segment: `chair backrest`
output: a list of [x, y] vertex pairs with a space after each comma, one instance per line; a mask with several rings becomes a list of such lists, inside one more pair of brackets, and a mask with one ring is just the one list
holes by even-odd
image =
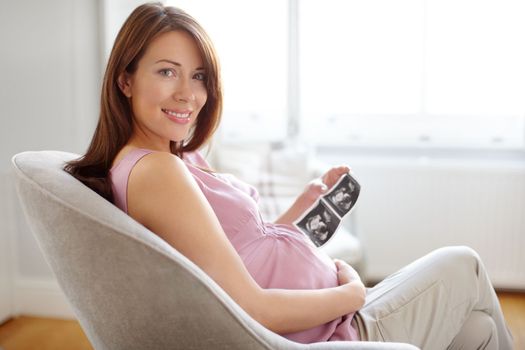
[[46, 258], [90, 341], [96, 349], [216, 349], [227, 348], [250, 349], [295, 348], [295, 344], [267, 330], [248, 316], [225, 292], [199, 268], [161, 239], [63, 170], [64, 163], [79, 156], [74, 154], [55, 151], [17, 153], [12, 159], [17, 180], [17, 190], [29, 224]]
[[414, 346], [398, 343], [356, 342], [325, 342], [305, 345], [292, 342], [264, 328], [241, 309], [218, 285], [193, 263], [164, 241], [63, 170], [64, 162], [77, 158], [77, 154], [55, 151], [21, 152], [12, 158], [15, 171], [18, 194], [29, 225], [83, 329], [95, 349], [258, 349], [323, 350], [332, 349], [379, 350], [387, 349], [416, 350]]

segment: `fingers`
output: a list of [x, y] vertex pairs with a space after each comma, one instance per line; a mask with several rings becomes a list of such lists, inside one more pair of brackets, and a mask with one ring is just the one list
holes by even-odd
[[339, 165], [341, 166], [337, 166], [336, 168], [339, 174], [344, 174], [350, 172], [350, 170], [351, 170], [349, 166], [345, 165]]
[[345, 262], [339, 259], [333, 259], [333, 260], [335, 264], [338, 269], [338, 270], [345, 265]]
[[336, 183], [339, 178], [343, 175], [350, 172], [351, 170], [349, 166], [345, 165], [340, 165], [330, 169], [330, 170], [325, 173], [322, 178], [325, 183], [330, 186]]
[[311, 181], [310, 181], [306, 187], [303, 193], [303, 195], [305, 195], [308, 200], [313, 201], [317, 200], [317, 198], [325, 192], [329, 188], [320, 180], [322, 179], [315, 179]]
[[358, 273], [353, 267], [343, 260], [337, 259], [333, 259], [334, 262], [337, 268], [337, 272], [339, 280], [341, 281], [345, 281], [349, 282], [355, 280], [361, 280], [361, 279]]
[[315, 190], [321, 193], [327, 190], [328, 188], [324, 182], [320, 179], [315, 179], [310, 182], [310, 187]]
[[340, 165], [342, 166], [338, 166], [337, 169], [338, 179], [343, 175], [351, 172], [351, 170], [349, 166], [345, 165]]
[[346, 165], [342, 164], [344, 165], [339, 165], [334, 167], [329, 170], [329, 172], [332, 171], [336, 172], [338, 174], [342, 174], [346, 173], [350, 171], [350, 167], [347, 165]]
[[339, 285], [345, 284], [350, 282], [351, 280], [352, 282], [352, 275], [344, 261], [337, 259], [332, 259], [335, 263], [337, 269], [337, 273], [338, 281]]
[[352, 266], [350, 265], [345, 261], [340, 259], [334, 258], [333, 260], [338, 269], [339, 270], [343, 268], [347, 269], [354, 270]]

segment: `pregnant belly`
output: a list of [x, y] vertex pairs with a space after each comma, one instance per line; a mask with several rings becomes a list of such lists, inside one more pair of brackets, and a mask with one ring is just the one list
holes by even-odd
[[338, 286], [336, 267], [331, 258], [317, 248], [301, 233], [285, 225], [266, 224], [264, 234], [256, 238], [243, 248], [239, 253], [251, 275], [262, 288], [305, 289], [320, 289]]

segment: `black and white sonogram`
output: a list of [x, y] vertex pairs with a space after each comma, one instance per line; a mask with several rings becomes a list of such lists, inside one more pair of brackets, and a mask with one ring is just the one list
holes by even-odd
[[360, 186], [358, 182], [349, 174], [344, 174], [335, 186], [327, 193], [323, 197], [326, 201], [336, 212], [341, 218], [346, 214], [352, 209], [356, 202], [358, 198], [360, 191]]
[[298, 222], [297, 221], [296, 226], [312, 240], [314, 244], [318, 247], [324, 244], [332, 237], [340, 223], [341, 219], [336, 216], [324, 202], [320, 201], [315, 207], [309, 211], [307, 215]]

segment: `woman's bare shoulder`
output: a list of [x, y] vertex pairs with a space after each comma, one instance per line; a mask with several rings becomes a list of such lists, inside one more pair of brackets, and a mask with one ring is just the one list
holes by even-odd
[[153, 181], [157, 182], [161, 180], [171, 180], [173, 176], [182, 175], [188, 171], [183, 161], [175, 155], [168, 152], [161, 152], [155, 151], [145, 155], [136, 163], [131, 172], [130, 177], [130, 181], [139, 182], [143, 181], [148, 182]]
[[127, 190], [128, 212], [131, 216], [140, 221], [145, 218], [144, 215], [154, 210], [158, 210], [162, 207], [170, 207], [177, 206], [176, 200], [184, 197], [198, 195], [199, 189], [186, 166], [182, 160], [173, 154], [166, 152], [152, 152], [142, 157], [136, 164], [132, 170], [129, 177]]

